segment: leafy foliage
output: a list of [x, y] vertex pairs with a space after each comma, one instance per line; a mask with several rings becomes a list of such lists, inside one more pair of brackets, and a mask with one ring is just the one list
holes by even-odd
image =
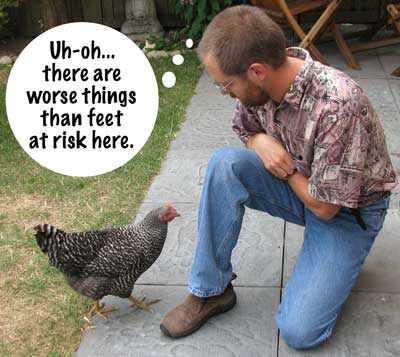
[[154, 35], [150, 35], [148, 39], [150, 43], [152, 43], [155, 45], [154, 50], [164, 50], [169, 51], [181, 49], [183, 47], [183, 43], [184, 37], [179, 32], [175, 31], [171, 31], [161, 36]]
[[235, 0], [175, 0], [175, 9], [177, 16], [184, 20], [187, 24], [185, 31], [187, 36], [193, 39], [199, 39], [207, 26], [218, 13], [227, 7], [243, 3], [243, 1]]
[[16, 7], [20, 4], [21, 0], [0, 0], [0, 35], [8, 35], [10, 30], [9, 25], [10, 18], [9, 15], [9, 10]]

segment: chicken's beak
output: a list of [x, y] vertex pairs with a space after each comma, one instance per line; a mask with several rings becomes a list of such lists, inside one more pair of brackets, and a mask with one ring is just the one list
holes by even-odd
[[181, 215], [179, 213], [175, 212], [174, 215], [174, 217], [181, 217]]

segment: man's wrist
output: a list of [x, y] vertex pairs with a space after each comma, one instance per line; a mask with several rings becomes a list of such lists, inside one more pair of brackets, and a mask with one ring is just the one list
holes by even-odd
[[287, 180], [288, 180], [293, 177], [297, 172], [298, 174], [297, 168], [295, 168], [292, 173], [287, 176]]
[[259, 135], [259, 133], [257, 133], [253, 135], [249, 137], [248, 136], [246, 147], [249, 149], [253, 149], [254, 151], [254, 142], [256, 139], [257, 135]]

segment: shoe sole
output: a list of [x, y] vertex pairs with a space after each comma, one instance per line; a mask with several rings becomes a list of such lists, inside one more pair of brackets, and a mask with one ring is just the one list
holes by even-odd
[[191, 328], [178, 334], [171, 334], [165, 326], [161, 324], [160, 327], [161, 331], [167, 336], [173, 338], [179, 338], [187, 336], [195, 332], [201, 328], [210, 318], [219, 314], [224, 313], [230, 310], [235, 306], [236, 302], [236, 295], [234, 295], [234, 297], [231, 303], [221, 306], [220, 306], [215, 309], [210, 311], [210, 312], [206, 317], [199, 321], [199, 323]]

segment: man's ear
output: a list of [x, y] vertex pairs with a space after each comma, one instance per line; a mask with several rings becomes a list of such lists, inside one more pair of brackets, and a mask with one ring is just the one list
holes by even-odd
[[264, 81], [264, 80], [268, 75], [268, 68], [265, 64], [261, 63], [254, 63], [249, 66], [247, 73], [247, 77], [248, 76], [254, 81]]

